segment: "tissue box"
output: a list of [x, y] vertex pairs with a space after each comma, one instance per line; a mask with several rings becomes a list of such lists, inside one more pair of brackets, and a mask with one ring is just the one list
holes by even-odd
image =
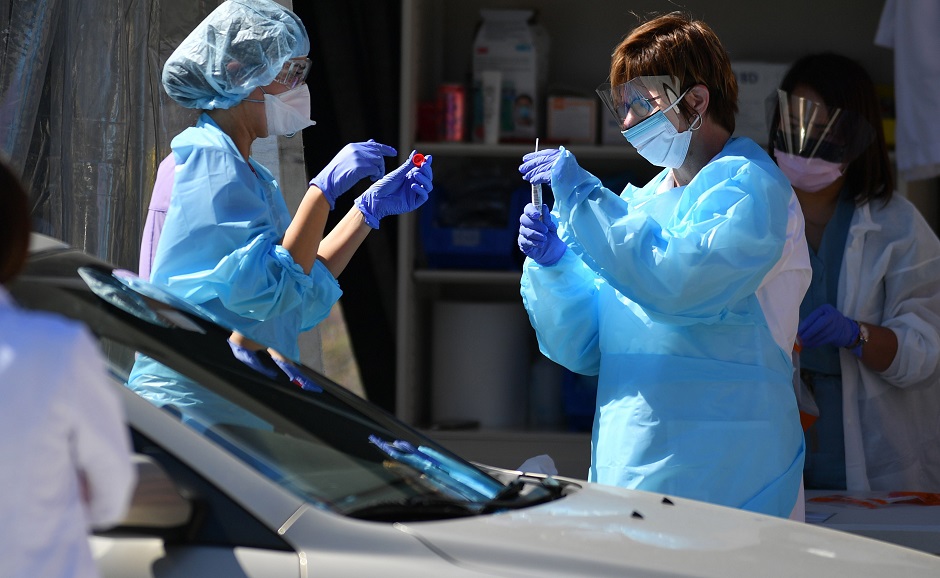
[[733, 136], [750, 138], [763, 147], [767, 147], [769, 134], [768, 113], [775, 102], [776, 92], [784, 75], [789, 68], [788, 64], [741, 61], [743, 62], [732, 62], [732, 68], [738, 83], [738, 104], [739, 110], [735, 120], [736, 126]]
[[594, 144], [596, 140], [597, 108], [595, 99], [579, 97], [553, 96], [548, 98], [547, 109], [547, 141], [564, 144], [569, 143]]

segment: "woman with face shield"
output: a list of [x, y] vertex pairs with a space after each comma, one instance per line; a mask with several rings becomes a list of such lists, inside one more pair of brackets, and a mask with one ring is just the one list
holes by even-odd
[[787, 179], [760, 146], [746, 138], [732, 138], [738, 89], [726, 51], [708, 25], [674, 13], [642, 23], [613, 51], [609, 84], [597, 91], [622, 126], [625, 139], [646, 159], [664, 170], [643, 187], [628, 185], [619, 195], [605, 188], [597, 177], [579, 167], [572, 152], [563, 148], [526, 154], [520, 169], [528, 182], [550, 184], [556, 201], [551, 212], [528, 206], [520, 220], [519, 246], [527, 255], [520, 290], [543, 354], [576, 373], [599, 376], [589, 477], [592, 481], [676, 495], [786, 517], [797, 508], [803, 460], [803, 440], [792, 384], [791, 349], [796, 336], [798, 307], [808, 284], [810, 273], [799, 208]]
[[806, 432], [807, 453], [804, 471], [807, 489], [939, 491], [940, 487], [940, 297], [940, 243], [917, 209], [903, 197], [894, 196], [890, 165], [875, 87], [862, 66], [844, 56], [828, 53], [805, 56], [793, 64], [781, 83], [773, 112], [770, 139], [772, 155], [791, 182], [802, 207], [812, 266], [812, 282], [800, 308], [801, 376], [819, 408], [819, 417]]
[[[178, 45], [163, 67], [163, 86], [169, 96], [182, 106], [203, 111], [195, 124], [171, 140], [172, 155], [160, 167], [152, 205], [169, 204], [162, 224], [159, 209], [151, 211], [142, 244], [141, 274], [153, 283], [201, 307], [224, 325], [236, 330], [230, 341], [234, 355], [255, 369], [273, 376], [278, 371], [257, 355], [267, 349], [278, 366], [297, 384], [308, 384], [291, 362], [300, 361], [299, 336], [326, 318], [341, 294], [337, 279], [370, 231], [379, 227], [381, 218], [417, 209], [432, 190], [431, 156], [420, 167], [410, 159], [385, 175], [385, 157], [398, 154], [394, 148], [371, 140], [349, 144], [314, 178], [292, 219], [275, 176], [250, 155], [254, 139], [277, 135], [289, 136], [315, 123], [310, 118], [310, 93], [305, 80], [310, 67], [308, 35], [299, 17], [271, 0], [226, 0], [211, 13]], [[325, 235], [326, 219], [337, 198], [366, 177], [374, 182], [330, 233]], [[144, 357], [136, 365], [131, 385], [169, 390], [163, 369]], [[168, 403], [184, 398], [185, 391], [172, 399]]]

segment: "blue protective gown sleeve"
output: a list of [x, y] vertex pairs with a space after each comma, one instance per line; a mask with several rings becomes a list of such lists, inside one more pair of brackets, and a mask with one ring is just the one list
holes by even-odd
[[152, 280], [180, 297], [204, 306], [237, 330], [295, 360], [299, 357], [297, 337], [324, 319], [341, 294], [338, 283], [321, 262], [317, 261], [308, 276], [280, 243], [291, 219], [277, 184], [268, 171], [256, 163], [251, 166], [239, 155], [233, 144], [204, 114], [195, 128], [188, 129], [175, 138], [172, 144], [177, 166], [170, 207], [155, 259]]
[[576, 373], [587, 375], [598, 375], [600, 360], [597, 303], [598, 286], [603, 283], [572, 251], [567, 251], [554, 266], [544, 267], [529, 258], [525, 260], [521, 282], [521, 294], [532, 325], [536, 332], [541, 352], [550, 359]]
[[652, 318], [671, 324], [714, 323], [737, 313], [732, 306], [753, 293], [781, 255], [785, 241], [790, 186], [780, 172], [763, 166], [762, 152], [752, 140], [734, 139], [683, 189], [674, 210], [669, 215], [653, 217], [641, 207], [655, 198], [655, 189], [670, 172], [666, 171], [641, 190], [629, 185], [621, 197], [604, 188], [596, 177], [579, 167], [570, 151], [564, 151], [552, 170], [552, 187], [560, 220], [567, 225], [567, 231], [583, 249], [582, 258], [615, 289], [643, 307]]

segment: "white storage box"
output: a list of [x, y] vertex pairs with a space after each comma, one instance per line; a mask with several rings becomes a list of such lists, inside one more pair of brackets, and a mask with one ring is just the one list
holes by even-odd
[[553, 96], [548, 98], [547, 107], [547, 140], [552, 143], [565, 144], [569, 143], [592, 144], [596, 143], [597, 106], [596, 99], [566, 96]]
[[774, 96], [784, 75], [789, 68], [789, 64], [740, 61], [742, 62], [732, 62], [732, 67], [738, 82], [738, 104], [739, 110], [735, 120], [736, 126], [733, 136], [750, 138], [763, 147], [767, 147], [769, 130], [768, 124], [768, 101]]
[[[497, 71], [501, 74], [500, 141], [534, 141], [543, 120], [540, 116], [544, 99], [544, 88], [547, 77], [548, 37], [544, 29], [532, 23], [534, 10], [488, 10], [481, 10], [482, 21], [474, 42], [472, 63], [474, 90], [481, 90], [484, 71]], [[482, 107], [474, 116], [474, 140], [483, 141]]]

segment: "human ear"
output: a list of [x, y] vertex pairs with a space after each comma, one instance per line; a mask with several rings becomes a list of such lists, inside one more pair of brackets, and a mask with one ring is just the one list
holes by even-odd
[[689, 89], [689, 90], [685, 97], [685, 103], [699, 115], [704, 117], [708, 107], [710, 96], [708, 88], [702, 84], [698, 84]]

